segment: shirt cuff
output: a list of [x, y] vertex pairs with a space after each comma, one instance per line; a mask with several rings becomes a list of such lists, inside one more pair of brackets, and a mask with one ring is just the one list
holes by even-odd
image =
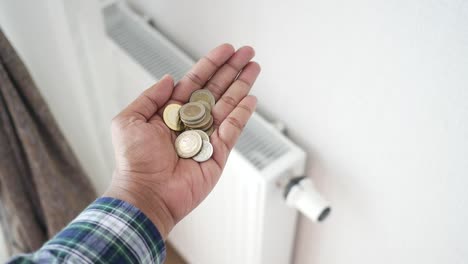
[[53, 247], [56, 242], [58, 246], [63, 246], [60, 241], [67, 241], [72, 242], [69, 246], [73, 244], [82, 245], [77, 250], [83, 253], [83, 257], [85, 257], [92, 262], [101, 261], [105, 260], [106, 263], [115, 263], [119, 262], [134, 263], [163, 263], [166, 256], [166, 250], [164, 240], [156, 227], [144, 213], [134, 206], [124, 201], [118, 199], [107, 197], [101, 197], [89, 206], [66, 228], [61, 232], [44, 247], [48, 248]]

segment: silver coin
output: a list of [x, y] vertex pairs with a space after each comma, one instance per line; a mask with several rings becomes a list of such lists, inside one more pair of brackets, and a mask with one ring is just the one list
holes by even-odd
[[194, 160], [198, 162], [202, 162], [206, 161], [211, 158], [211, 157], [213, 153], [213, 147], [209, 141], [203, 140], [203, 145], [201, 150], [197, 155], [193, 157], [193, 161]]
[[175, 145], [175, 147], [178, 155], [182, 158], [190, 158], [198, 154], [202, 148], [203, 142], [200, 135], [196, 132], [192, 131], [186, 131], [182, 133], [176, 138]]
[[195, 130], [192, 130], [196, 132], [201, 136], [202, 140], [210, 142], [210, 139], [207, 133], [202, 130], [198, 130], [199, 129]]

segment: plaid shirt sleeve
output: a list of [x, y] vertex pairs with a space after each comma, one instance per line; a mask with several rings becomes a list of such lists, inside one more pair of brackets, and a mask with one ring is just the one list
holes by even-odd
[[98, 199], [87, 208], [65, 228], [37, 251], [30, 254], [24, 254], [13, 257], [8, 263], [163, 263], [166, 253], [164, 241], [155, 226], [139, 209], [128, 203], [114, 198], [104, 197]]

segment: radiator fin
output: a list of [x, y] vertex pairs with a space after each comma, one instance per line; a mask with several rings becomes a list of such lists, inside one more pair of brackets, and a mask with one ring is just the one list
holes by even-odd
[[265, 128], [265, 126], [255, 119], [251, 119], [246, 126], [235, 148], [257, 168], [260, 170], [264, 168], [280, 157], [288, 152], [289, 148], [279, 137], [278, 133], [276, 133]]
[[190, 69], [191, 65], [181, 58], [178, 54], [159, 38], [152, 34], [148, 34], [148, 30], [142, 27], [142, 21], [137, 21], [126, 14], [118, 4], [113, 4], [103, 9], [103, 11], [107, 34], [113, 40], [145, 69], [157, 79], [161, 79], [166, 74], [171, 74], [175, 80], [180, 80], [186, 72]]

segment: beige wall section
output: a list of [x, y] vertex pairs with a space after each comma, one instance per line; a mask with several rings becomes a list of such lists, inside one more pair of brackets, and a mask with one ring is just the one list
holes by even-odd
[[133, 0], [137, 5], [144, 6], [161, 29], [181, 46], [197, 58], [220, 42], [231, 42], [236, 45], [251, 44], [257, 48], [257, 58], [263, 66], [263, 72], [254, 90], [259, 99], [261, 109], [286, 122], [294, 140], [304, 146], [309, 155], [308, 174], [318, 182], [319, 188], [332, 202], [334, 209], [330, 219], [320, 226], [301, 218], [298, 233], [295, 263], [461, 263], [468, 259], [468, 252], [465, 247], [468, 243], [468, 198], [466, 194], [468, 183], [468, 88], [468, 4], [464, 1], [371, 1], [249, 0], [229, 1]]
[[[111, 177], [113, 158], [110, 152], [110, 137], [109, 130], [112, 113], [116, 109], [107, 104], [114, 102], [108, 97], [101, 100], [104, 96], [111, 97], [113, 93], [100, 94], [114, 87], [111, 83], [106, 87], [100, 84], [101, 89], [95, 89], [99, 82], [99, 78], [90, 78], [90, 71], [95, 74], [103, 73], [96, 69], [100, 64], [94, 60], [93, 66], [88, 66], [91, 60], [85, 58], [84, 49], [91, 47], [96, 44], [86, 40], [86, 34], [82, 34], [85, 29], [73, 24], [73, 18], [69, 13], [76, 17], [84, 12], [88, 14], [87, 20], [93, 27], [89, 34], [97, 33], [101, 25], [99, 20], [97, 3], [90, 2], [80, 5], [75, 0], [54, 0], [42, 1], [20, 0], [6, 0], [0, 2], [0, 26], [12, 43], [28, 68], [40, 91], [47, 102], [65, 136], [69, 141], [74, 151], [99, 193], [105, 189]], [[0, 263], [7, 258], [3, 245], [3, 239], [0, 239]], [[105, 107], [110, 112], [103, 112], [101, 107]], [[94, 5], [94, 11], [88, 9]], [[107, 51], [101, 50], [101, 55]]]
[[[78, 42], [81, 29], [72, 24], [73, 19], [67, 14], [67, 9], [73, 8], [71, 1], [51, 0], [42, 2], [25, 0], [7, 0], [0, 2], [0, 25], [14, 46], [28, 68], [34, 80], [53, 113], [59, 125], [98, 191], [104, 190], [111, 176], [111, 166], [113, 158], [106, 147], [110, 144], [110, 117], [103, 121], [100, 106], [107, 101], [96, 102], [97, 90], [88, 75], [85, 55], [82, 50], [85, 44]], [[107, 133], [103, 136], [97, 132], [101, 126], [105, 127]], [[97, 15], [88, 17], [88, 19], [100, 19]], [[74, 8], [74, 14], [79, 13], [79, 8]], [[96, 24], [94, 28], [99, 28], [100, 24]]]

